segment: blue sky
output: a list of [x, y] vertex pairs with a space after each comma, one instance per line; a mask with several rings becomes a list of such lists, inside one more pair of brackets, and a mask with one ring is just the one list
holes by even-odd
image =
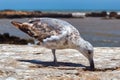
[[120, 0], [0, 0], [0, 10], [6, 9], [10, 9], [23, 10], [42, 10], [40, 9], [46, 10], [50, 9], [51, 10], [120, 10]]

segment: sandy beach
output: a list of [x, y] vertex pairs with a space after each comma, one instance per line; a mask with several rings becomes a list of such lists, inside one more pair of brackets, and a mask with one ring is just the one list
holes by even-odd
[[89, 64], [85, 57], [78, 52], [78, 51], [70, 49], [58, 50], [57, 51], [58, 66], [54, 66], [52, 62], [53, 58], [51, 51], [51, 50], [42, 47], [36, 46], [30, 45], [32, 46], [24, 45], [14, 45], [4, 44], [0, 44], [0, 79], [3, 80], [119, 80], [120, 78], [120, 57], [119, 52], [120, 54], [120, 48], [118, 47], [95, 47], [94, 50], [95, 50], [94, 54], [94, 58], [96, 70], [94, 71], [90, 71], [86, 69], [89, 65]]

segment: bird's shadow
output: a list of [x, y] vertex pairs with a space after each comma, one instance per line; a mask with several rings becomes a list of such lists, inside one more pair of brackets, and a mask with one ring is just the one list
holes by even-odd
[[[54, 63], [54, 62], [45, 61], [35, 60], [28, 60], [18, 59], [20, 60], [16, 60], [22, 62], [27, 62], [35, 64], [37, 64], [47, 67], [52, 66], [56, 66]], [[78, 67], [89, 68], [89, 67], [81, 64], [69, 62], [57, 62], [57, 66], [62, 66], [74, 67]]]

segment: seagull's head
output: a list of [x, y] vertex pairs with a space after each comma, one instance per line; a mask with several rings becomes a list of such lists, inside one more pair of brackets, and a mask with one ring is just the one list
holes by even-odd
[[94, 66], [93, 53], [94, 53], [93, 46], [87, 41], [82, 41], [82, 43], [80, 42], [78, 50], [89, 60], [90, 65], [90, 69], [93, 70], [94, 70], [95, 67]]
[[34, 28], [33, 24], [25, 22], [23, 23], [15, 21], [11, 21], [11, 24], [15, 25], [13, 26], [15, 27], [23, 32], [28, 34], [29, 35], [33, 37], [36, 36], [36, 30]]

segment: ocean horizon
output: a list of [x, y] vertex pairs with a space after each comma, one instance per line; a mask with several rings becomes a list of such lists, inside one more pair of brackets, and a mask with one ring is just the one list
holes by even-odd
[[83, 9], [0, 9], [1, 10], [10, 10], [23, 11], [37, 11], [50, 12], [100, 12], [104, 11], [109, 12], [120, 12], [120, 9], [115, 9], [117, 10], [113, 9], [85, 9], [87, 10]]

